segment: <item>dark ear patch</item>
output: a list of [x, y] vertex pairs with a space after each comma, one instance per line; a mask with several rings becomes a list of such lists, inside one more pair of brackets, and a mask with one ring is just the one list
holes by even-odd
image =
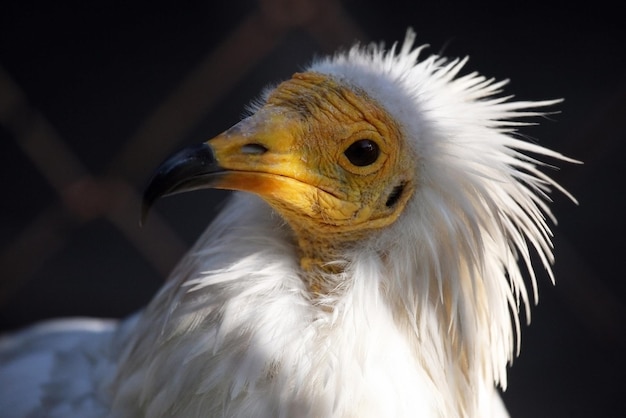
[[395, 187], [394, 188], [390, 194], [386, 202], [386, 206], [390, 208], [394, 206], [397, 202], [401, 196], [404, 190], [406, 183], [403, 182]]

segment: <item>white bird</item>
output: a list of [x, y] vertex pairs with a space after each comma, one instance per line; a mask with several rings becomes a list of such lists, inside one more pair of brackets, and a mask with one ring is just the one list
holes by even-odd
[[540, 264], [552, 276], [549, 194], [553, 188], [568, 194], [543, 171], [542, 157], [574, 162], [560, 154], [518, 138], [519, 118], [543, 115], [538, 109], [559, 101], [514, 101], [498, 95], [506, 82], [497, 82], [475, 73], [459, 76], [467, 60], [449, 60], [435, 55], [419, 60], [423, 48], [414, 48], [414, 34], [410, 30], [403, 44], [387, 50], [380, 46], [359, 47], [313, 63], [307, 70], [265, 92], [245, 119], [214, 139], [176, 154], [160, 167], [145, 194], [146, 210], [161, 195], [208, 187], [239, 190], [174, 272], [146, 309], [121, 322], [83, 319], [52, 321], [4, 338], [0, 343], [0, 416], [14, 417], [507, 417], [496, 387], [506, 388], [506, 369], [519, 349], [520, 311], [529, 312], [530, 297], [518, 261], [529, 271], [533, 294], [537, 292], [531, 254], [536, 253]]

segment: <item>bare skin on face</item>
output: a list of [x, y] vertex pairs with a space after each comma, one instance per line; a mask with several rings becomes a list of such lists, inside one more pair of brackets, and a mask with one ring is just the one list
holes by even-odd
[[402, 212], [416, 185], [416, 157], [406, 143], [400, 128], [387, 112], [361, 90], [326, 75], [308, 72], [297, 74], [274, 89], [256, 113], [207, 143], [220, 169], [219, 177], [212, 177], [211, 187], [248, 191], [257, 194], [269, 203], [289, 224], [295, 233], [301, 265], [309, 288], [313, 294], [327, 294], [336, 287], [331, 278], [342, 271], [346, 255], [355, 242], [364, 240], [374, 232], [394, 222]]

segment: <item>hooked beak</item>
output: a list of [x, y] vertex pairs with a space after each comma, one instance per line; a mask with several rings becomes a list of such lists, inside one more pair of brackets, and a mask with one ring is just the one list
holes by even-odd
[[144, 193], [140, 225], [144, 223], [151, 208], [157, 199], [178, 193], [199, 189], [211, 187], [212, 182], [219, 178], [220, 173], [226, 172], [217, 162], [212, 147], [207, 143], [200, 143], [183, 149], [166, 159], [157, 169]]
[[333, 192], [328, 193], [319, 190], [320, 186], [327, 181], [317, 168], [306, 162], [307, 158], [302, 155], [302, 147], [297, 145], [298, 122], [285, 111], [273, 109], [260, 111], [207, 142], [185, 148], [164, 161], [156, 171], [143, 196], [142, 223], [146, 218], [151, 207], [158, 198], [178, 193], [205, 188], [210, 188], [247, 191], [261, 196], [268, 202], [282, 207], [286, 205], [301, 213], [315, 217], [320, 216], [314, 211], [320, 196], [328, 195], [327, 200], [334, 200]]
[[[200, 189], [211, 188], [259, 192], [262, 174], [272, 170], [273, 166], [288, 167], [290, 161], [286, 161], [285, 144], [289, 147], [290, 140], [289, 129], [285, 128], [288, 117], [278, 112], [259, 111], [254, 115], [243, 120], [218, 136], [206, 142], [187, 147], [167, 158], [156, 170], [144, 193], [143, 199], [141, 225], [145, 220], [150, 209], [157, 199], [174, 194]], [[269, 156], [265, 155], [271, 145], [274, 152]]]

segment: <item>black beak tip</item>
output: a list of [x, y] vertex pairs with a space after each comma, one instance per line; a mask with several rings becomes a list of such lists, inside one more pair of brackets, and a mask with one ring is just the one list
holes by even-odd
[[202, 180], [203, 177], [221, 171], [221, 169], [217, 163], [212, 149], [206, 142], [186, 148], [166, 159], [158, 168], [148, 184], [143, 195], [141, 214], [139, 225], [143, 226], [145, 223], [151, 208], [158, 199], [165, 196], [198, 188], [202, 188], [202, 184], [207, 183], [206, 187], [208, 187], [208, 182]]
[[146, 189], [144, 193], [141, 205], [141, 211], [139, 223], [139, 227], [143, 227], [148, 217], [150, 210], [154, 204], [157, 199], [166, 193], [160, 193], [154, 185], [159, 183], [155, 183], [153, 178]]
[[144, 192], [141, 205], [141, 214], [139, 222], [139, 226], [142, 227], [146, 223], [150, 210], [158, 198], [168, 195], [168, 190], [163, 188], [163, 181], [161, 177], [163, 177], [161, 168], [159, 168], [150, 181]]

